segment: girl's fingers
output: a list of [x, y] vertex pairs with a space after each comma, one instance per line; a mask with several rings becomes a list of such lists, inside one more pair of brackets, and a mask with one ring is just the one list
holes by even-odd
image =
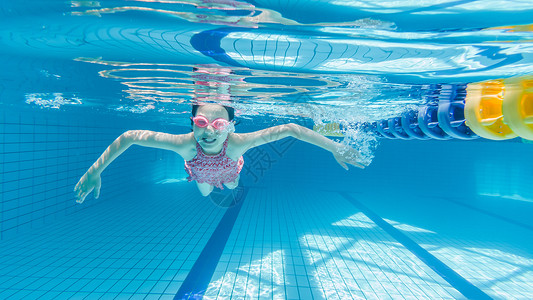
[[[361, 157], [361, 156], [359, 152], [355, 150], [353, 150], [352, 155], [346, 156], [338, 156], [336, 155], [334, 156], [337, 161], [343, 168], [347, 170], [349, 169], [346, 163], [352, 165], [357, 168], [364, 169], [368, 164], [357, 161], [359, 160], [356, 159]], [[354, 158], [355, 155], [358, 158]]]
[[346, 165], [343, 161], [342, 157], [340, 157], [334, 156], [335, 159], [340, 166], [347, 170], [348, 170], [348, 167]]
[[96, 187], [94, 193], [95, 200], [96, 199], [98, 199], [100, 194], [100, 185]]
[[[91, 192], [94, 188], [95, 187], [92, 187], [87, 190], [85, 190], [80, 187], [76, 192], [76, 198], [77, 198], [76, 202], [79, 203], [83, 203], [85, 199]], [[97, 191], [95, 191], [95, 198], [98, 198], [99, 194], [99, 187]]]
[[350, 164], [356, 167], [363, 169], [365, 168], [365, 164], [362, 163], [355, 160], [348, 160], [350, 161], [346, 161]]
[[348, 166], [342, 161], [341, 160], [337, 160], [338, 163], [346, 170], [348, 170]]
[[78, 192], [78, 194], [80, 197], [84, 194], [86, 194], [91, 191], [89, 189], [88, 191], [82, 188], [80, 188]]
[[78, 203], [83, 203], [85, 199], [85, 197], [81, 197], [83, 198], [79, 198], [75, 201]]
[[77, 203], [82, 203], [84, 199], [84, 198], [80, 196], [82, 195], [79, 195], [76, 200]]
[[356, 167], [363, 169], [365, 168], [365, 165], [364, 165], [360, 163], [354, 163], [353, 165]]

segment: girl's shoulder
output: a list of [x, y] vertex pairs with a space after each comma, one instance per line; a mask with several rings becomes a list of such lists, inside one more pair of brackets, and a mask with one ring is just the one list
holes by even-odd
[[174, 135], [172, 135], [172, 138], [175, 144], [186, 148], [195, 147], [196, 143], [196, 140], [192, 131], [190, 133]]
[[237, 147], [242, 146], [247, 143], [248, 138], [247, 133], [241, 134], [243, 133], [230, 133], [228, 136], [228, 146]]
[[183, 134], [184, 138], [180, 151], [181, 156], [186, 160], [188, 160], [192, 159], [196, 156], [197, 152], [196, 143], [196, 138], [195, 140], [194, 135], [191, 131], [191, 133]]
[[235, 133], [230, 133], [228, 136], [228, 142], [226, 151], [226, 155], [234, 160], [239, 158], [239, 157], [243, 155], [246, 150], [245, 136], [243, 134]]

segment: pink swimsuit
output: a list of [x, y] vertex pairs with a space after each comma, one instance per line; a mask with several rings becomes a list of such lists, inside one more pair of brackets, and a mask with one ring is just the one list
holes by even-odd
[[185, 169], [189, 175], [188, 180], [189, 182], [195, 180], [199, 183], [208, 183], [221, 189], [223, 189], [222, 184], [227, 183], [234, 182], [242, 169], [244, 161], [242, 155], [237, 162], [233, 160], [226, 155], [226, 151], [228, 142], [227, 138], [220, 153], [215, 155], [206, 155], [203, 151], [200, 145], [196, 142], [197, 155], [191, 160], [185, 162]]

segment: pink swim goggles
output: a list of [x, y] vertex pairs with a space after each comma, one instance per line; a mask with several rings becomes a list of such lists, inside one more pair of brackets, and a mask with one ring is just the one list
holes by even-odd
[[210, 122], [206, 117], [202, 116], [196, 116], [192, 118], [192, 120], [197, 127], [203, 128], [208, 127], [206, 126], [211, 125], [217, 130], [222, 130], [226, 128], [227, 128], [230, 123], [228, 120], [222, 118], [218, 118]]

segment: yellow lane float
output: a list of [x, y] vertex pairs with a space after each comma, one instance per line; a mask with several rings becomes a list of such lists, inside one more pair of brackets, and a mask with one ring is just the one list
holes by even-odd
[[533, 76], [529, 77], [504, 79], [505, 89], [503, 105], [503, 114], [508, 125], [517, 135], [525, 139], [533, 140]]
[[503, 140], [515, 138], [517, 135], [504, 121], [502, 109], [503, 98], [505, 87], [502, 80], [493, 80], [479, 83], [468, 84], [464, 112], [466, 123], [474, 133], [484, 138], [495, 140]]

